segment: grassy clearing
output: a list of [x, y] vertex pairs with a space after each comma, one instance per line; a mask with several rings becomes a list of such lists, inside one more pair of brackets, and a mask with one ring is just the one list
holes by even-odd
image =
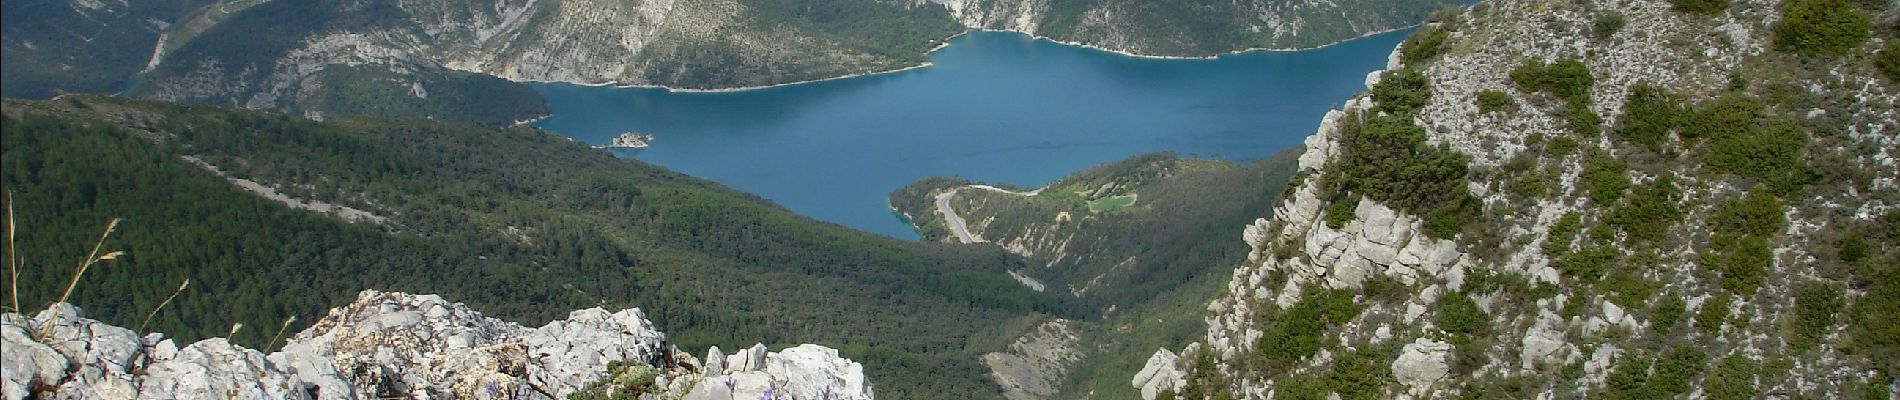
[[1129, 194], [1127, 195], [1122, 195], [1106, 197], [1087, 202], [1089, 211], [1099, 213], [1116, 211], [1134, 205], [1138, 199], [1138, 194]]

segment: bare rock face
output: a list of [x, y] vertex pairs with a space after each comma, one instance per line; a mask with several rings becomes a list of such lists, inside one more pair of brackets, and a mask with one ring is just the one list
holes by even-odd
[[1130, 383], [1139, 390], [1144, 400], [1153, 400], [1160, 392], [1179, 390], [1178, 384], [1185, 379], [1186, 373], [1180, 370], [1178, 364], [1179, 356], [1164, 348], [1158, 350], [1149, 359]]
[[143, 359], [143, 339], [130, 330], [83, 318], [80, 309], [67, 304], [57, 304], [40, 312], [34, 319], [37, 323], [29, 331], [43, 334], [39, 342], [50, 346], [74, 365], [66, 370], [68, 379], [59, 385], [59, 391], [77, 393], [84, 398], [129, 399], [137, 394], [136, 385], [138, 377], [130, 372], [135, 369], [135, 363]]
[[839, 357], [835, 349], [806, 344], [776, 352], [768, 352], [761, 343], [727, 357], [714, 348], [710, 349], [703, 375], [685, 376], [673, 381], [671, 392], [687, 391], [683, 398], [689, 400], [778, 399], [807, 399], [868, 400], [874, 398], [873, 387], [864, 375], [861, 364]]
[[[1806, 60], [1803, 68], [1828, 72], [1797, 76], [1756, 72], [1754, 65], [1793, 66], [1764, 47], [1784, 9], [1780, 0], [1739, 0], [1716, 15], [1688, 15], [1662, 0], [1630, 0], [1613, 7], [1561, 1], [1503, 0], [1474, 5], [1440, 26], [1448, 44], [1436, 58], [1405, 60], [1397, 50], [1388, 57], [1387, 70], [1410, 69], [1425, 78], [1429, 95], [1404, 122], [1415, 125], [1426, 144], [1461, 154], [1470, 172], [1462, 186], [1492, 216], [1462, 224], [1475, 227], [1448, 241], [1426, 237], [1419, 215], [1366, 196], [1356, 204], [1330, 204], [1324, 189], [1329, 169], [1356, 162], [1344, 153], [1348, 115], [1377, 115], [1375, 96], [1358, 96], [1325, 117], [1298, 160], [1305, 178], [1277, 202], [1271, 217], [1253, 221], [1240, 235], [1253, 252], [1235, 271], [1225, 293], [1208, 305], [1206, 351], [1214, 360], [1209, 370], [1225, 384], [1211, 389], [1240, 398], [1283, 398], [1281, 378], [1332, 372], [1341, 353], [1380, 345], [1404, 349], [1385, 356], [1396, 384], [1381, 386], [1373, 398], [1451, 398], [1476, 376], [1521, 379], [1547, 389], [1511, 395], [1528, 398], [1590, 397], [1622, 358], [1657, 359], [1678, 348], [1759, 362], [1769, 354], [1781, 354], [1786, 367], [1751, 382], [1762, 393], [1791, 397], [1826, 397], [1867, 385], [1891, 384], [1864, 368], [1865, 356], [1826, 347], [1789, 356], [1782, 330], [1796, 304], [1789, 294], [1806, 284], [1848, 287], [1839, 297], [1860, 302], [1869, 294], [1835, 278], [1813, 275], [1814, 265], [1832, 265], [1833, 237], [1846, 226], [1885, 226], [1882, 215], [1892, 215], [1892, 157], [1896, 86], [1849, 60]], [[1603, 223], [1621, 210], [1585, 197], [1587, 163], [1546, 152], [1546, 138], [1572, 137], [1593, 156], [1649, 163], [1646, 151], [1612, 135], [1578, 134], [1584, 128], [1614, 132], [1626, 117], [1625, 102], [1641, 87], [1657, 88], [1702, 106], [1725, 96], [1773, 98], [1771, 86], [1834, 99], [1826, 110], [1792, 106], [1759, 118], [1813, 121], [1803, 135], [1849, 138], [1827, 151], [1877, 147], [1839, 165], [1884, 173], [1866, 188], [1820, 183], [1776, 206], [1788, 224], [1775, 233], [1767, 269], [1773, 277], [1718, 311], [1728, 332], [1677, 341], [1683, 335], [1654, 320], [1659, 300], [1678, 298], [1694, 304], [1729, 291], [1712, 278], [1699, 250], [1715, 227], [1700, 217], [1669, 221], [1655, 247]], [[1314, 288], [1353, 292], [1356, 317], [1321, 321], [1323, 338], [1334, 343], [1276, 370], [1249, 365], [1277, 315], [1262, 310], [1287, 310]], [[1757, 182], [1732, 176], [1707, 176], [1694, 159], [1671, 159], [1623, 172], [1634, 183], [1681, 192], [1670, 204], [1690, 216], [1703, 216], [1752, 191]], [[1580, 108], [1551, 102], [1515, 83], [1520, 66], [1560, 60], [1582, 65], [1592, 79]], [[1437, 298], [1466, 295], [1482, 312], [1483, 332], [1445, 332], [1429, 322], [1447, 315]], [[1445, 359], [1458, 335], [1483, 335], [1487, 345], [1459, 362], [1472, 372], [1446, 376]], [[1566, 257], [1587, 247], [1619, 270], [1618, 283], [1562, 267], [1589, 265]], [[1558, 241], [1553, 230], [1573, 214], [1594, 234]], [[1631, 283], [1660, 289], [1652, 296], [1628, 301], [1608, 295]], [[1503, 111], [1480, 110], [1486, 93], [1521, 107]], [[1549, 184], [1543, 195], [1512, 194], [1517, 181]], [[1352, 209], [1348, 222], [1325, 225], [1324, 214]], [[1144, 370], [1131, 384], [1146, 392], [1154, 372]], [[1572, 118], [1585, 110], [1605, 120], [1580, 124]], [[1380, 71], [1367, 75], [1367, 86], [1391, 80]], [[1854, 50], [1867, 53], [1886, 43], [1875, 39]], [[1742, 74], [1755, 81], [1745, 90], [1723, 88], [1742, 83]], [[1671, 148], [1699, 151], [1695, 143], [1670, 142]], [[1619, 31], [1601, 28], [1606, 20], [1628, 25]], [[1671, 343], [1668, 351], [1632, 343]], [[1708, 395], [1691, 390], [1670, 397]], [[1829, 321], [1830, 340], [1841, 332]]]
[[1418, 337], [1414, 342], [1406, 345], [1391, 367], [1393, 377], [1408, 388], [1409, 393], [1416, 396], [1424, 396], [1430, 393], [1435, 386], [1449, 376], [1450, 367], [1447, 358], [1454, 347], [1449, 343]]
[[[67, 399], [182, 399], [199, 398], [306, 399], [430, 398], [439, 399], [563, 399], [608, 376], [608, 363], [625, 360], [662, 370], [655, 386], [689, 392], [687, 398], [760, 398], [769, 392], [781, 399], [872, 399], [872, 388], [859, 365], [822, 346], [805, 345], [770, 354], [761, 344], [721, 362], [725, 384], [681, 385], [711, 380], [696, 372], [690, 356], [679, 358], [638, 308], [612, 312], [597, 308], [575, 311], [566, 318], [535, 329], [494, 319], [436, 296], [378, 292], [371, 289], [290, 339], [282, 350], [268, 355], [214, 337], [180, 348], [157, 333], [142, 338], [130, 330], [84, 318], [78, 308], [60, 303], [30, 319], [18, 314], [0, 315], [0, 337], [6, 348], [0, 355], [0, 399], [52, 398]], [[715, 386], [724, 386], [726, 397], [715, 396]]]
[[1079, 338], [1066, 319], [1054, 319], [1041, 325], [1015, 340], [1005, 351], [982, 354], [981, 360], [990, 370], [990, 377], [1003, 388], [1005, 397], [1014, 400], [1049, 398], [1058, 394], [1059, 385], [1070, 367], [1083, 356], [1076, 350]]
[[176, 399], [228, 397], [266, 399], [307, 399], [306, 392], [301, 390], [303, 385], [294, 383], [294, 378], [277, 370], [261, 352], [233, 345], [220, 337], [194, 343], [168, 357], [155, 356], [138, 391], [138, 399]]
[[33, 334], [17, 314], [0, 315], [0, 345], [4, 345], [5, 351], [0, 351], [0, 381], [0, 395], [9, 400], [23, 399], [29, 396], [32, 388], [57, 385], [66, 375], [66, 371], [70, 363], [66, 357], [52, 348], [33, 339]]
[[323, 398], [377, 397], [422, 392], [438, 396], [505, 395], [517, 398], [564, 397], [605, 376], [608, 362], [631, 359], [647, 365], [664, 365], [664, 335], [655, 331], [638, 308], [611, 314], [599, 308], [573, 311], [567, 320], [556, 320], [537, 330], [483, 316], [460, 304], [447, 302], [437, 296], [365, 291], [352, 304], [336, 309], [308, 330], [293, 337], [273, 359], [315, 386]]

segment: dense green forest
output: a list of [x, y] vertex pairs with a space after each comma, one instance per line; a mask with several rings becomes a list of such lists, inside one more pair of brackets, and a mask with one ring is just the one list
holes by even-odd
[[0, 70], [5, 71], [5, 79], [0, 81], [0, 94], [11, 97], [46, 98], [63, 93], [107, 93], [119, 91], [127, 80], [146, 66], [163, 25], [211, 2], [207, 0], [132, 1], [83, 9], [65, 0], [9, 0], [0, 4], [0, 37]]
[[965, 28], [954, 21], [944, 7], [930, 6], [909, 7], [889, 2], [864, 2], [860, 0], [746, 0], [747, 9], [755, 24], [786, 24], [831, 39], [845, 47], [894, 59], [901, 63], [912, 64], [927, 61], [926, 53], [948, 37], [962, 32]]
[[[1096, 398], [1138, 398], [1127, 383], [1157, 347], [1178, 348], [1199, 338], [1206, 328], [1202, 317], [1207, 303], [1224, 289], [1235, 268], [1245, 260], [1250, 249], [1241, 239], [1243, 229], [1257, 218], [1270, 216], [1272, 205], [1295, 172], [1299, 146], [1262, 160], [1244, 163], [1184, 158], [1168, 153], [1149, 154], [1081, 171], [1048, 185], [1035, 197], [976, 190], [961, 190], [951, 204], [981, 237], [1000, 242], [1027, 237], [1022, 243], [1035, 251], [1031, 268], [1020, 271], [1045, 283], [1051, 293], [1073, 294], [1105, 317], [1075, 325], [1089, 346], [1061, 385], [1062, 397], [1091, 393]], [[949, 234], [935, 210], [934, 193], [970, 183], [952, 178], [931, 178], [910, 185], [891, 195], [894, 207], [913, 218], [927, 240], [944, 240]]]
[[[1318, 6], [1283, 4], [1293, 2], [1270, 0], [1237, 1], [1174, 0], [1053, 0], [1047, 2], [1036, 27], [1036, 34], [1064, 40], [1098, 44], [1106, 39], [1137, 43], [1137, 53], [1161, 55], [1204, 56], [1255, 48], [1307, 48], [1331, 44], [1365, 34], [1376, 26], [1401, 27], [1413, 24], [1435, 11], [1457, 4], [1443, 0], [1380, 2], [1344, 1]], [[1263, 15], [1270, 15], [1274, 21], [1295, 22], [1278, 27], [1287, 31], [1275, 31], [1276, 27], [1265, 23]]]
[[[881, 395], [897, 398], [980, 398], [997, 396], [974, 354], [996, 350], [972, 344], [992, 327], [1051, 314], [1075, 319], [1081, 307], [1062, 296], [1034, 293], [1001, 274], [1027, 262], [996, 249], [891, 240], [808, 219], [752, 196], [632, 160], [621, 159], [533, 128], [492, 129], [464, 123], [356, 119], [325, 124], [261, 113], [89, 97], [70, 97], [55, 101], [6, 101], [4, 109], [4, 171], [0, 178], [19, 222], [18, 248], [26, 266], [19, 279], [22, 309], [36, 309], [57, 296], [78, 260], [110, 217], [125, 218], [106, 245], [129, 256], [88, 271], [73, 300], [95, 318], [133, 328], [186, 278], [193, 284], [145, 328], [188, 340], [226, 333], [234, 322], [248, 326], [234, 334], [235, 343], [261, 348], [282, 319], [299, 316], [294, 332], [365, 288], [439, 294], [505, 319], [536, 325], [581, 307], [642, 307], [676, 344], [698, 352], [708, 345], [824, 343], [865, 364]], [[388, 218], [383, 223], [348, 223], [331, 216], [296, 210], [242, 190], [181, 157], [200, 158], [233, 176], [269, 183], [290, 196], [349, 206]]]

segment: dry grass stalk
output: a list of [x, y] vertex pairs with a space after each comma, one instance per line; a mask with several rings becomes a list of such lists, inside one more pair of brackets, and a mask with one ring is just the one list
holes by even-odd
[[[78, 281], [90, 267], [102, 262], [115, 260], [124, 255], [124, 251], [112, 251], [103, 255], [99, 254], [105, 241], [116, 228], [116, 225], [122, 220], [115, 218], [109, 222], [91, 251], [78, 265], [68, 286], [59, 298], [54, 304], [65, 303], [77, 285]], [[51, 333], [53, 322], [58, 316], [58, 309], [54, 309], [34, 339], [43, 341]]]
[[281, 324], [280, 328], [264, 349], [264, 353], [270, 353], [276, 344], [288, 327], [290, 325], [296, 321], [297, 317], [293, 315], [288, 318]]
[[151, 311], [145, 318], [136, 331], [144, 333], [144, 329], [157, 312], [165, 307], [177, 297], [184, 290], [189, 286], [190, 281], [187, 277], [174, 292]]
[[9, 191], [5, 200], [7, 205], [7, 250], [11, 289], [9, 293], [11, 298], [11, 307], [14, 312], [24, 312], [20, 306], [18, 292], [18, 283], [20, 272], [19, 259], [15, 242], [15, 233], [17, 229], [11, 196]]

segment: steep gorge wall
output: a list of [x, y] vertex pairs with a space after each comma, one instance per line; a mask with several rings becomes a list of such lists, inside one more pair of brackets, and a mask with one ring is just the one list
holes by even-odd
[[[1883, 274], [1857, 271], [1892, 269], [1893, 247], [1874, 238], [1895, 220], [1896, 97], [1895, 81], [1878, 76], [1864, 59], [1894, 37], [1878, 35], [1845, 57], [1802, 60], [1775, 50], [1771, 43], [1784, 6], [1780, 1], [1740, 1], [1714, 15], [1685, 14], [1663, 0], [1617, 3], [1496, 0], [1474, 7], [1457, 20], [1437, 26], [1450, 32], [1442, 55], [1407, 65], [1395, 49], [1388, 70], [1414, 69], [1429, 79], [1429, 96], [1413, 118], [1430, 144], [1468, 156], [1467, 191], [1485, 204], [1482, 216], [1461, 223], [1481, 226], [1446, 241], [1426, 236], [1423, 218], [1362, 197], [1351, 207], [1335, 206], [1325, 181], [1329, 169], [1341, 168], [1346, 119], [1385, 111], [1370, 94], [1328, 114], [1299, 163], [1306, 176], [1275, 209], [1274, 217], [1249, 225], [1244, 239], [1255, 252], [1234, 274], [1226, 295], [1209, 304], [1207, 337], [1178, 355], [1164, 349], [1132, 383], [1149, 399], [1166, 392], [1197, 398], [1223, 392], [1245, 399], [1332, 393], [1430, 398], [1458, 395], [1551, 398], [1604, 397], [1663, 385], [1641, 380], [1681, 380], [1693, 398], [1733, 393], [1825, 393], [1852, 398], [1868, 393], [1892, 393], [1880, 340], [1865, 337], [1880, 330], [1853, 316], [1877, 310], [1883, 299], [1864, 291]], [[1634, 144], [1620, 132], [1626, 101], [1639, 82], [1679, 94], [1695, 109], [1724, 96], [1769, 97], [1765, 118], [1800, 127], [1805, 150], [1797, 168], [1820, 170], [1800, 191], [1776, 196], [1785, 225], [1765, 237], [1771, 252], [1757, 291], [1724, 254], [1722, 217], [1748, 193], [1773, 193], [1775, 182], [1721, 171], [1707, 161], [1733, 142], [1688, 137], [1689, 123], [1664, 136], [1665, 158]], [[1603, 117], [1598, 135], [1578, 134], [1562, 101], [1525, 90], [1510, 77], [1527, 60], [1551, 61], [1580, 59], [1595, 79], [1586, 97], [1588, 110]], [[1606, 200], [1591, 193], [1601, 179], [1635, 184], [1623, 199], [1658, 185], [1681, 189], [1667, 206], [1681, 211], [1657, 239], [1641, 239], [1617, 216], [1639, 200]], [[1346, 291], [1348, 320], [1320, 319], [1314, 352], [1287, 359], [1289, 310], [1320, 303], [1331, 290]], [[1842, 236], [1874, 241], [1871, 258], [1842, 258]], [[1505, 93], [1514, 111], [1480, 110], [1481, 92]], [[1594, 159], [1626, 161], [1628, 170], [1596, 171]], [[1601, 35], [1601, 21], [1614, 13], [1624, 26]], [[1451, 313], [1472, 313], [1462, 304], [1475, 304], [1478, 329]], [[1368, 77], [1369, 90], [1393, 76], [1377, 71]], [[1520, 191], [1527, 181], [1549, 188], [1533, 196]], [[1566, 216], [1577, 216], [1586, 229], [1561, 227]], [[1353, 381], [1339, 370], [1365, 372], [1371, 381]], [[1570, 151], [1552, 151], [1552, 141], [1574, 140]], [[1892, 9], [1873, 18], [1891, 26]], [[1349, 381], [1372, 384], [1351, 392]]]

